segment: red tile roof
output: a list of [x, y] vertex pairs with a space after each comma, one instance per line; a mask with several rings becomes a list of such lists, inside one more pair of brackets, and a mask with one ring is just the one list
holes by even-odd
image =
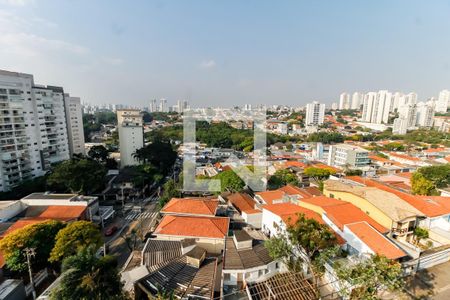
[[81, 219], [85, 217], [86, 207], [87, 206], [49, 206], [44, 212], [39, 215], [39, 218], [66, 221], [76, 220]]
[[276, 200], [282, 199], [285, 194], [283, 191], [279, 190], [273, 190], [271, 191], [257, 192], [256, 195], [257, 195], [263, 199], [266, 204], [273, 204], [273, 201]]
[[290, 167], [294, 167], [305, 168], [308, 166], [305, 163], [297, 161], [286, 161], [283, 166], [286, 168]]
[[356, 206], [350, 203], [338, 205], [332, 206], [327, 206], [323, 207], [327, 217], [337, 226], [342, 230], [345, 225], [357, 222], [365, 221], [379, 231], [383, 233], [388, 232], [388, 229], [381, 225], [370, 217]]
[[379, 255], [383, 255], [390, 259], [397, 259], [405, 256], [406, 254], [385, 237], [382, 235], [366, 222], [357, 222], [359, 223], [347, 224], [346, 227], [352, 232], [362, 241], [375, 253]]
[[205, 217], [183, 216], [179, 216], [165, 215], [153, 234], [170, 235], [188, 237], [223, 238], [227, 237], [229, 225], [229, 218], [223, 217]]
[[230, 203], [241, 213], [243, 212], [248, 213], [254, 213], [256, 208], [256, 201], [247, 194], [243, 193], [236, 193], [229, 195], [227, 198]]
[[161, 213], [189, 214], [196, 215], [206, 215], [215, 216], [216, 212], [219, 202], [217, 199], [197, 198], [173, 198], [162, 208]]
[[263, 206], [263, 208], [279, 216], [283, 221], [289, 223], [287, 224], [292, 224], [296, 222], [298, 218], [298, 214], [304, 214], [306, 218], [314, 219], [320, 223], [324, 225], [324, 222], [319, 214], [313, 211], [306, 208], [301, 207], [292, 203], [281, 203], [268, 205]]
[[307, 198], [312, 196], [312, 194], [305, 190], [295, 186], [291, 185], [287, 185], [280, 188], [279, 189], [279, 190], [284, 192], [289, 195], [299, 195], [303, 198]]
[[393, 188], [389, 186], [374, 180], [358, 177], [360, 176], [350, 176], [346, 178], [363, 184], [370, 187], [375, 187], [390, 193], [394, 194], [403, 200], [411, 205], [424, 214], [429, 217], [434, 217], [446, 215], [450, 214], [450, 197], [432, 196], [418, 196], [409, 194]]
[[330, 198], [325, 196], [316, 196], [318, 197], [305, 198], [307, 199], [302, 199], [299, 201], [315, 205], [316, 206], [323, 207], [334, 206], [339, 205], [348, 204], [348, 202], [342, 201], [334, 198]]
[[422, 161], [419, 158], [410, 156], [405, 154], [396, 153], [392, 152], [391, 151], [388, 155], [403, 159], [413, 161]]
[[45, 219], [37, 217], [38, 218], [27, 218], [21, 219], [17, 221], [8, 228], [2, 235], [2, 237], [4, 237], [9, 234], [13, 232], [26, 226], [43, 222], [47, 220], [48, 219]]

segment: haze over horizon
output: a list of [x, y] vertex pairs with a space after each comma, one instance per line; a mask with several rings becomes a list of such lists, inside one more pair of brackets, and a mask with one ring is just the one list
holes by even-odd
[[83, 101], [95, 104], [114, 103], [148, 106], [150, 99], [166, 98], [172, 105], [179, 99], [186, 99], [194, 106], [229, 106], [246, 104], [282, 104], [300, 106], [316, 99], [328, 104], [338, 101], [341, 92], [389, 90], [418, 93], [420, 101], [436, 95], [443, 89], [450, 89], [450, 39], [447, 32], [450, 27], [450, 1], [433, 1], [432, 5], [423, 1], [380, 1], [372, 2], [350, 1], [282, 1], [140, 1], [132, 2], [88, 1], [0, 0], [0, 69], [34, 74], [36, 83], [63, 86], [65, 90], [74, 96], [80, 96]]

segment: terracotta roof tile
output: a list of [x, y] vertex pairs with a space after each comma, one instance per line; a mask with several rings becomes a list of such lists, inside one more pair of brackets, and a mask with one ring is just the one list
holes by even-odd
[[229, 218], [223, 217], [205, 217], [183, 216], [179, 216], [165, 215], [153, 234], [170, 235], [188, 237], [223, 238], [227, 237], [229, 225]]
[[63, 221], [67, 221], [79, 219], [84, 217], [86, 210], [86, 206], [49, 206], [44, 212], [39, 215], [39, 218], [59, 220]]
[[363, 184], [369, 187], [374, 187], [387, 192], [394, 194], [422, 213], [429, 217], [433, 217], [450, 214], [450, 197], [432, 196], [418, 196], [409, 194], [393, 188], [380, 182], [373, 180], [364, 178], [364, 179], [358, 176], [351, 176], [347, 178], [352, 180]]
[[326, 216], [337, 226], [342, 230], [345, 225], [357, 222], [365, 221], [371, 225], [380, 232], [384, 233], [389, 231], [388, 229], [381, 225], [370, 217], [356, 206], [350, 203], [347, 203], [339, 205], [331, 206], [326, 206], [322, 208], [326, 211]]
[[227, 197], [228, 200], [240, 213], [253, 211], [256, 207], [256, 201], [247, 194], [243, 193], [233, 193]]
[[401, 249], [400, 249], [366, 222], [357, 222], [359, 223], [347, 224], [346, 227], [352, 232], [362, 241], [374, 252], [379, 255], [383, 255], [390, 259], [397, 259], [406, 255]]
[[323, 207], [334, 206], [339, 205], [348, 204], [348, 202], [342, 201], [337, 199], [324, 196], [318, 196], [316, 197], [312, 197], [304, 199], [302, 199], [299, 201], [315, 205], [316, 206]]
[[198, 215], [206, 215], [215, 216], [216, 212], [219, 202], [217, 199], [197, 198], [173, 198], [162, 208], [161, 213], [187, 214]]

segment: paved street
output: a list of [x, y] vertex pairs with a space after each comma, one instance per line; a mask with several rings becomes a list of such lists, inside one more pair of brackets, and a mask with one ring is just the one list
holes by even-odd
[[414, 278], [407, 283], [407, 290], [415, 297], [410, 299], [423, 299], [446, 300], [450, 299], [450, 261], [419, 272], [414, 276]]

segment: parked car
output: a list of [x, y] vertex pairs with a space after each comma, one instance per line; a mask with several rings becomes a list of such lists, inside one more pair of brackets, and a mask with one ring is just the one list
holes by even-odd
[[110, 236], [114, 234], [118, 229], [117, 226], [113, 226], [111, 227], [107, 229], [106, 228], [105, 235], [106, 236]]

